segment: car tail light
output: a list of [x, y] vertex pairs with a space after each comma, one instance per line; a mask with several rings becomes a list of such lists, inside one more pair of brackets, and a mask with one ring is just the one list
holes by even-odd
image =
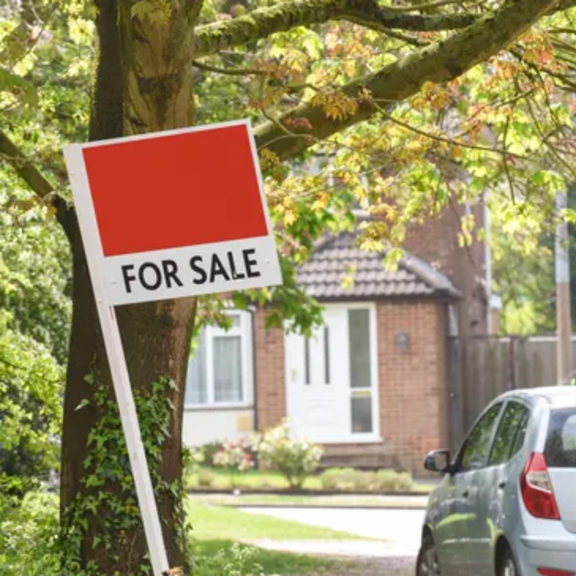
[[554, 492], [545, 457], [540, 453], [533, 453], [521, 477], [521, 489], [524, 502], [529, 513], [535, 517], [540, 518], [554, 520], [560, 520], [560, 516]]
[[574, 572], [571, 572], [563, 570], [559, 570], [544, 568], [538, 568], [538, 573], [543, 576], [574, 576]]

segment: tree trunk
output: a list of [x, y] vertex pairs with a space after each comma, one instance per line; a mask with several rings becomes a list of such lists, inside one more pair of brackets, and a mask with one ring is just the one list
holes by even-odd
[[[90, 128], [90, 140], [190, 126], [192, 117], [191, 54], [193, 26], [200, 8], [198, 0], [171, 1], [169, 12], [156, 13], [160, 8], [134, 16], [133, 7], [140, 3], [130, 0], [101, 0], [97, 18], [99, 45], [98, 62]], [[113, 389], [85, 256], [76, 224], [71, 234], [74, 260], [73, 322], [64, 406], [64, 423], [62, 453], [61, 511], [64, 527], [84, 519], [87, 524], [79, 539], [78, 561], [82, 570], [92, 563], [96, 574], [109, 575], [117, 572], [127, 576], [138, 573], [145, 560], [146, 546], [140, 521], [131, 527], [127, 537], [132, 545], [120, 560], [101, 546], [101, 535], [106, 499], [90, 512], [77, 504], [92, 497], [85, 481], [92, 472], [86, 463], [93, 449], [88, 444], [90, 433], [102, 419], [104, 413], [92, 404], [77, 410], [78, 405], [94, 393], [93, 378], [113, 396]], [[180, 485], [182, 473], [182, 430], [185, 378], [195, 311], [195, 299], [183, 299], [122, 307], [116, 310], [134, 394], [148, 394], [154, 382], [168, 378], [177, 384], [168, 392], [173, 406], [168, 423], [168, 435], [162, 442], [160, 463], [152, 472], [158, 472], [164, 486]], [[178, 495], [163, 496], [158, 501], [171, 566], [184, 566], [186, 561], [181, 539], [182, 519]], [[110, 481], [104, 485], [111, 498], [119, 496], [129, 502], [129, 494]], [[162, 2], [149, 2], [149, 6], [165, 6]], [[83, 511], [85, 518], [78, 518], [78, 509]]]

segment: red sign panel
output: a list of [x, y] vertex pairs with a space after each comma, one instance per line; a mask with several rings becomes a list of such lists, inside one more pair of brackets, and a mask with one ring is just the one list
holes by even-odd
[[268, 231], [252, 154], [247, 126], [244, 124], [213, 129], [95, 146], [82, 149], [104, 256], [114, 256], [256, 237], [266, 236]]

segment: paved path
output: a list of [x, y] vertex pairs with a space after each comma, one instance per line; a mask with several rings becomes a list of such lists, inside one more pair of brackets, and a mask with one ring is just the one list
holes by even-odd
[[386, 558], [388, 559], [357, 560], [353, 562], [342, 562], [323, 571], [316, 573], [309, 573], [305, 576], [414, 576], [415, 570], [413, 559], [409, 558]]
[[373, 558], [378, 557], [383, 558], [392, 556], [414, 558], [417, 553], [420, 541], [421, 528], [424, 516], [424, 510], [386, 510], [364, 509], [329, 509], [285, 508], [281, 509], [243, 508], [247, 513], [263, 514], [278, 518], [295, 521], [310, 525], [334, 529], [370, 539], [374, 541], [327, 541], [285, 542], [273, 543], [264, 541], [257, 544], [261, 546], [300, 552], [338, 556]]
[[379, 541], [361, 541], [356, 540], [346, 541], [327, 541], [311, 540], [299, 541], [295, 540], [285, 541], [267, 540], [263, 539], [254, 542], [255, 545], [261, 548], [273, 550], [305, 554], [343, 558], [374, 558], [378, 559], [399, 557], [411, 559], [415, 558], [416, 551], [408, 548], [397, 548], [390, 544]]

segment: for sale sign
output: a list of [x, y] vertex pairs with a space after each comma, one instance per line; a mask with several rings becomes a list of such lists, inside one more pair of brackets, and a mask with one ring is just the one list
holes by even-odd
[[276, 285], [281, 283], [281, 274], [265, 199], [254, 141], [248, 121], [228, 123], [70, 146], [64, 150], [92, 276], [99, 275], [109, 305], [116, 305]]

